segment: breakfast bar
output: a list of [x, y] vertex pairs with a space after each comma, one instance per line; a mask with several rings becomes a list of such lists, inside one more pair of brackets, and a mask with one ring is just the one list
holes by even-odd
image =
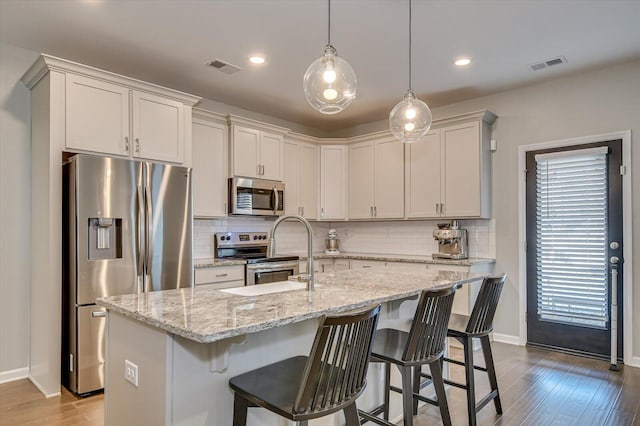
[[[375, 304], [384, 305], [379, 327], [407, 325], [416, 303], [405, 303], [425, 289], [458, 286], [480, 280], [485, 275], [480, 273], [441, 271], [408, 272], [348, 270], [316, 275], [315, 291], [307, 291], [303, 283], [293, 281], [244, 287], [223, 291], [205, 286], [193, 288], [118, 296], [99, 299], [97, 303], [108, 310], [106, 349], [105, 424], [204, 425], [230, 425], [232, 418], [232, 393], [228, 387], [228, 378], [294, 355], [307, 355], [315, 334], [319, 317]], [[377, 403], [381, 394], [376, 377], [376, 368], [370, 368], [368, 388], [357, 403], [365, 409]], [[248, 425], [282, 425], [283, 420], [263, 410], [250, 408]], [[316, 425], [338, 425], [342, 420], [340, 413], [312, 423]]]

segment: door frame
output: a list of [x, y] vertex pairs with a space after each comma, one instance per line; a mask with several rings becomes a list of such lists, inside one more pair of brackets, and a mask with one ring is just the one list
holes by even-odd
[[518, 147], [518, 168], [519, 172], [518, 185], [519, 247], [519, 345], [525, 345], [527, 341], [526, 308], [527, 299], [526, 282], [527, 277], [526, 228], [526, 153], [530, 151], [572, 146], [618, 139], [622, 139], [622, 159], [625, 170], [623, 177], [623, 256], [626, 261], [624, 267], [623, 286], [624, 298], [623, 302], [624, 346], [623, 360], [626, 365], [640, 367], [640, 357], [633, 358], [633, 290], [632, 286], [633, 274], [633, 252], [632, 248], [633, 236], [632, 209], [631, 129], [604, 134], [594, 135], [522, 145]]

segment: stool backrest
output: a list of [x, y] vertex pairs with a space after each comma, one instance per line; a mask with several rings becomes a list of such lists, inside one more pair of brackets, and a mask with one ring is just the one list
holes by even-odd
[[411, 327], [406, 348], [403, 355], [403, 361], [423, 361], [432, 358], [441, 356], [445, 348], [445, 342], [455, 291], [455, 287], [441, 290], [424, 290], [421, 295]]
[[466, 328], [466, 332], [472, 334], [484, 334], [493, 331], [493, 321], [498, 302], [505, 282], [506, 275], [504, 275], [493, 277], [486, 277], [483, 282], [471, 314]]
[[366, 376], [373, 339], [376, 330], [380, 309], [380, 305], [356, 312], [351, 312], [337, 316], [327, 316], [322, 318], [303, 375], [297, 397], [293, 408], [295, 413], [310, 413], [326, 411], [336, 411], [350, 404], [360, 395], [366, 384]]

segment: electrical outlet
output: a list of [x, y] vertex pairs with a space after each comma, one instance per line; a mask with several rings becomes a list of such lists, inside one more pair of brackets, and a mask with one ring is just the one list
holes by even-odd
[[125, 360], [125, 379], [130, 382], [135, 386], [138, 387], [139, 383], [138, 378], [139, 380], [138, 371], [138, 366], [128, 360]]

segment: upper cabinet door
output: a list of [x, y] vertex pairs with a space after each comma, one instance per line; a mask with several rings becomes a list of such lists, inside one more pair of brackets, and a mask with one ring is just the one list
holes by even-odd
[[301, 209], [301, 214], [308, 219], [317, 219], [318, 203], [319, 164], [319, 153], [318, 146], [309, 144], [302, 144], [300, 147], [300, 188], [299, 201]]
[[284, 143], [284, 163], [287, 165], [284, 169], [284, 181], [286, 194], [284, 207], [285, 211], [285, 214], [300, 214], [300, 187], [302, 183], [301, 181], [300, 168], [300, 152], [301, 148], [300, 144], [286, 140]]
[[233, 126], [233, 167], [235, 176], [254, 177], [259, 177], [259, 149], [260, 133], [258, 130], [237, 126]]
[[108, 154], [128, 156], [130, 151], [129, 130], [129, 89], [115, 84], [71, 74], [66, 74], [66, 100], [65, 104], [66, 118], [66, 148], [96, 152]]
[[321, 146], [321, 181], [320, 188], [321, 192], [320, 199], [320, 220], [343, 220], [347, 217], [346, 188], [347, 176], [346, 172], [347, 158], [347, 150], [346, 146], [330, 145], [325, 146]]
[[184, 163], [184, 105], [179, 102], [143, 92], [132, 91], [133, 107], [133, 157], [177, 163]]
[[452, 217], [474, 217], [481, 216], [481, 181], [480, 168], [481, 162], [480, 125], [478, 121], [442, 129], [442, 144], [444, 152], [443, 195], [443, 216]]
[[368, 219], [374, 217], [374, 177], [375, 173], [374, 152], [374, 144], [371, 142], [366, 142], [353, 145], [349, 147], [349, 219]]
[[261, 178], [280, 181], [283, 180], [283, 137], [280, 135], [264, 132], [260, 132], [260, 152]]
[[192, 173], [193, 191], [193, 211], [195, 217], [224, 217], [227, 213], [227, 164], [228, 146], [227, 137], [228, 131], [226, 125], [193, 118], [192, 130], [193, 169]]
[[393, 138], [394, 139], [376, 142], [375, 147], [375, 173], [374, 177], [375, 185], [375, 192], [374, 217], [379, 219], [404, 218], [404, 144]]
[[406, 146], [405, 174], [406, 192], [405, 214], [407, 218], [431, 218], [439, 216], [439, 204], [441, 200], [441, 168], [442, 160], [441, 151], [440, 130], [431, 130], [420, 141]]

